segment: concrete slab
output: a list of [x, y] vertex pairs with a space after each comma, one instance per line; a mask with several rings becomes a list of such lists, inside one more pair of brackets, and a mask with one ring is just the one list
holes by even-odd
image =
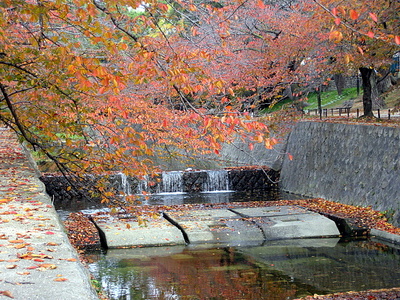
[[251, 218], [254, 223], [261, 228], [264, 233], [266, 240], [271, 240], [297, 238], [330, 237], [336, 237], [340, 235], [340, 233], [334, 221], [331, 220], [319, 214], [311, 212], [303, 208], [292, 206], [282, 206], [280, 207], [250, 208], [233, 209], [232, 211], [237, 213], [244, 217]]
[[181, 230], [166, 220], [162, 218], [152, 220], [144, 225], [139, 223], [137, 220], [124, 220], [112, 219], [108, 216], [102, 217], [94, 217], [93, 219], [100, 230], [103, 237], [108, 248], [115, 248], [141, 246], [154, 246], [169, 245], [186, 244], [183, 236]]
[[231, 211], [244, 217], [263, 217], [284, 216], [297, 214], [301, 214], [310, 213], [310, 211], [309, 211], [304, 208], [303, 208], [296, 206], [271, 206], [269, 207], [259, 207], [243, 208], [239, 208], [231, 209]]
[[391, 234], [391, 233], [376, 229], [371, 229], [370, 234], [372, 238], [376, 238], [378, 240], [382, 240], [391, 243], [395, 245], [400, 245], [400, 236], [395, 234]]
[[298, 238], [329, 237], [341, 235], [335, 223], [328, 218], [299, 207], [291, 206], [283, 206], [281, 207], [266, 207], [250, 208], [171, 211], [163, 214], [164, 218], [156, 219], [149, 222], [144, 226], [133, 220], [123, 220], [113, 219], [109, 216], [95, 217], [94, 220], [102, 233], [108, 248], [117, 248], [141, 246], [158, 246], [192, 244], [199, 244], [203, 243], [230, 246], [252, 246], [261, 245], [267, 240], [274, 240]]
[[184, 230], [188, 237], [189, 243], [221, 243], [232, 246], [243, 245], [258, 245], [264, 241], [264, 236], [261, 230], [250, 220], [245, 219], [230, 210], [224, 209], [216, 209], [212, 210], [200, 210], [181, 212], [168, 212], [168, 216], [172, 219]]
[[317, 214], [298, 214], [300, 215], [285, 216], [281, 216], [266, 218], [260, 218], [260, 220], [256, 220], [256, 222], [263, 230], [267, 240], [279, 239], [298, 238], [327, 237], [336, 237], [340, 235], [340, 233], [336, 225], [332, 220]]

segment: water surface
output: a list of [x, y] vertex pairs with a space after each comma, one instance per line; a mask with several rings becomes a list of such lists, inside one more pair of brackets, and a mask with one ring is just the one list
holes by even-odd
[[140, 248], [130, 249], [117, 249], [88, 256], [90, 271], [101, 284], [110, 299], [246, 299], [294, 299], [308, 295], [372, 289], [390, 288], [400, 286], [400, 260], [399, 251], [382, 244], [366, 240], [352, 241], [340, 241], [336, 239], [299, 239], [286, 241], [277, 241], [250, 247], [230, 247], [226, 245], [213, 246], [209, 245]]

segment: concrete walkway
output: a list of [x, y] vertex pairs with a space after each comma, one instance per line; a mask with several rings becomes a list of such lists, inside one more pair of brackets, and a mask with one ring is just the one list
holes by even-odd
[[49, 197], [45, 192], [44, 186], [39, 179], [35, 166], [21, 147], [13, 133], [9, 130], [0, 127], [0, 295], [20, 300], [35, 299], [45, 300], [98, 299], [97, 294], [91, 286], [88, 271], [80, 262], [77, 254], [69, 242], [67, 236]]

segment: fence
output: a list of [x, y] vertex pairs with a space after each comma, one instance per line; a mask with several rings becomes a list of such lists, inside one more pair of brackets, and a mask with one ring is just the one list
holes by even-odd
[[[362, 114], [359, 109], [353, 110], [349, 108], [332, 108], [330, 109], [321, 109], [321, 111], [318, 109], [309, 110], [308, 113], [310, 115], [318, 115], [322, 117], [337, 116], [342, 116], [350, 118], [350, 117], [354, 117], [359, 118]], [[385, 110], [381, 109], [376, 109], [378, 110], [373, 110], [374, 115], [379, 118], [386, 118], [390, 120], [392, 118], [399, 118], [400, 116], [400, 112], [396, 110], [397, 111], [394, 111], [390, 109]]]

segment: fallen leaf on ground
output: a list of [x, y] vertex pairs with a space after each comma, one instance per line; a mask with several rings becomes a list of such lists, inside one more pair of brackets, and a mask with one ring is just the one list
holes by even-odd
[[29, 272], [25, 271], [27, 272], [18, 272], [15, 274], [22, 275], [28, 275], [31, 273]]
[[63, 282], [69, 280], [63, 277], [57, 277], [59, 278], [55, 278], [53, 281], [59, 282]]
[[14, 298], [10, 291], [0, 291], [0, 295], [6, 296], [10, 298]]
[[6, 268], [9, 269], [14, 269], [18, 266], [14, 264], [15, 265], [7, 265]]

